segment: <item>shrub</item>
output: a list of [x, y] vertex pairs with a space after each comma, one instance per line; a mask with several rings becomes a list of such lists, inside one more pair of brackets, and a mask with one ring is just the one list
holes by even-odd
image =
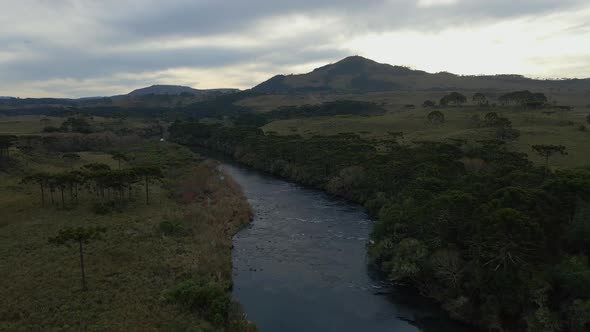
[[383, 192], [377, 192], [369, 199], [365, 202], [364, 206], [369, 212], [370, 213], [374, 215], [377, 215], [379, 211], [388, 201], [387, 194]]
[[159, 231], [163, 234], [169, 236], [181, 236], [186, 234], [187, 233], [182, 223], [178, 221], [174, 220], [166, 220], [159, 223]]
[[425, 108], [432, 108], [436, 106], [436, 103], [434, 101], [430, 100], [427, 100], [421, 105]]
[[203, 318], [217, 326], [222, 326], [227, 323], [231, 305], [231, 300], [227, 291], [227, 288], [216, 282], [210, 281], [206, 282], [202, 281], [188, 280], [179, 284], [165, 293], [165, 298], [168, 302], [177, 304], [184, 308], [199, 313]]
[[104, 202], [100, 202], [94, 203], [92, 207], [92, 211], [96, 214], [100, 215], [104, 215], [115, 212], [122, 212], [124, 207], [123, 204], [126, 204], [123, 202], [108, 201]]
[[474, 114], [469, 117], [468, 121], [471, 128], [478, 128], [482, 126], [482, 122], [481, 118], [478, 114]]
[[61, 129], [57, 127], [53, 126], [45, 126], [42, 131], [48, 133], [62, 132], [61, 131]]
[[500, 127], [496, 130], [495, 135], [498, 140], [509, 141], [513, 141], [517, 140], [520, 136], [520, 131], [516, 129], [510, 128]]
[[445, 122], [445, 117], [443, 113], [439, 111], [431, 111], [427, 116], [428, 121], [433, 124], [440, 124]]

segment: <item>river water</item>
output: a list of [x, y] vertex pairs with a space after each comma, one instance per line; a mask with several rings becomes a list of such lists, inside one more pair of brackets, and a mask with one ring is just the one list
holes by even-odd
[[234, 239], [233, 264], [234, 296], [243, 306], [248, 318], [256, 324], [261, 332], [370, 331], [423, 332], [462, 332], [471, 330], [451, 321], [435, 306], [414, 294], [390, 288], [385, 284], [371, 278], [367, 265], [366, 248], [373, 222], [361, 207], [331, 197], [319, 191], [307, 189], [265, 174], [230, 164], [220, 166], [239, 183], [254, 211], [254, 219], [250, 226], [239, 232]]

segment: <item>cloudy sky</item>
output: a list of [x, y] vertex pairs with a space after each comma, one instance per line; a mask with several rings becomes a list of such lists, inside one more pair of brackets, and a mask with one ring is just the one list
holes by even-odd
[[301, 73], [350, 55], [361, 55], [381, 62], [407, 66], [432, 72], [448, 71], [460, 74], [516, 73], [536, 77], [590, 77], [590, 0], [247, 0], [0, 0], [0, 95], [41, 97], [45, 96], [68, 97], [114, 95], [152, 84], [175, 84], [203, 88], [248, 88], [278, 73]]

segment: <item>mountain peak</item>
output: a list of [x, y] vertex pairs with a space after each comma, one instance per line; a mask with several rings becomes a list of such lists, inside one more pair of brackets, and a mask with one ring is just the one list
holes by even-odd
[[535, 80], [513, 75], [462, 76], [446, 72], [442, 72], [435, 74], [402, 66], [394, 66], [378, 62], [356, 55], [347, 57], [339, 61], [314, 69], [311, 73], [285, 76], [278, 75], [251, 89], [256, 92], [281, 94], [302, 93], [360, 93], [394, 91], [413, 91], [417, 90], [430, 91], [467, 90], [480, 90], [484, 89], [495, 90], [542, 89], [576, 86], [577, 89], [590, 89], [590, 79], [580, 80]]
[[368, 69], [368, 67], [381, 65], [380, 64], [370, 59], [365, 58], [361, 56], [356, 55], [354, 56], [350, 56], [336, 62], [314, 69], [313, 72], [325, 70], [333, 70], [345, 72], [351, 72]]
[[399, 83], [384, 79], [383, 76], [397, 76], [404, 77], [411, 74], [415, 74], [419, 75], [424, 72], [415, 71], [405, 67], [382, 64], [375, 61], [358, 55], [354, 55], [345, 58], [335, 63], [329, 64], [315, 69], [310, 73], [306, 74], [285, 76], [278, 75], [252, 89], [255, 91], [269, 93], [314, 92], [361, 92], [384, 91], [396, 90], [400, 88]]
[[337, 62], [335, 63], [338, 64], [346, 64], [350, 63], [357, 64], [368, 64], [366, 63], [373, 64], [379, 64], [375, 61], [358, 55], [352, 55], [354, 56], [349, 56], [344, 58]]

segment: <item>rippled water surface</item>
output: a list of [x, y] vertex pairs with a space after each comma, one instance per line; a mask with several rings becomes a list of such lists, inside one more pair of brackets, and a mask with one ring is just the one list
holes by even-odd
[[244, 307], [249, 319], [256, 323], [261, 332], [330, 331], [392, 331], [407, 332], [418, 331], [433, 332], [470, 331], [452, 323], [426, 301], [395, 292], [389, 295], [385, 285], [371, 279], [367, 270], [366, 246], [372, 225], [372, 221], [362, 208], [340, 200], [336, 200], [321, 192], [304, 188], [273, 177], [233, 165], [223, 164], [222, 168], [233, 176], [242, 187], [255, 213], [254, 222], [235, 236], [233, 257], [234, 271], [234, 296]]

